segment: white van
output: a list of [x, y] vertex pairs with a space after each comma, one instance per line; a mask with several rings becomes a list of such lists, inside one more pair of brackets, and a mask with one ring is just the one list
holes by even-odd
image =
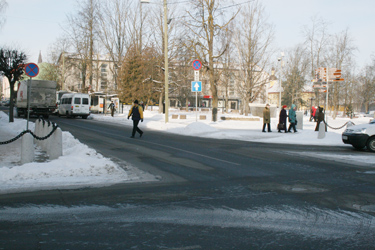
[[80, 116], [84, 119], [86, 119], [90, 114], [90, 98], [89, 94], [79, 93], [67, 93], [62, 96], [60, 102], [59, 107], [59, 111], [58, 115], [61, 116], [73, 117]]

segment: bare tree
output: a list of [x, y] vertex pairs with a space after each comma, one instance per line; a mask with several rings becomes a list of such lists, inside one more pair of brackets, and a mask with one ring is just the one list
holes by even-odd
[[366, 113], [369, 112], [369, 106], [371, 102], [375, 102], [375, 58], [373, 58], [372, 63], [369, 65], [365, 66], [365, 67], [360, 74], [359, 81], [360, 81], [359, 90], [359, 95], [361, 99], [361, 106], [364, 105], [365, 111]]
[[264, 8], [257, 0], [243, 7], [241, 13], [241, 19], [238, 20], [237, 25], [235, 39], [239, 60], [240, 69], [239, 90], [245, 105], [244, 107], [245, 115], [248, 115], [249, 111], [249, 104], [256, 100], [264, 90], [264, 86], [268, 83], [268, 78], [264, 76], [264, 71], [270, 62], [271, 52], [270, 46], [274, 35], [274, 29], [272, 25], [268, 23]]
[[218, 69], [216, 69], [217, 64], [215, 62], [223, 55], [227, 48], [227, 46], [221, 47], [217, 46], [220, 34], [236, 16], [238, 12], [230, 16], [227, 21], [223, 21], [224, 15], [224, 8], [222, 8], [225, 1], [209, 0], [195, 0], [190, 3], [190, 9], [188, 12], [190, 19], [186, 22], [186, 26], [191, 32], [193, 34], [188, 42], [188, 48], [192, 50], [198, 59], [202, 62], [203, 66], [209, 77], [209, 81], [212, 98], [212, 120], [217, 122], [218, 94], [218, 83], [220, 78]]
[[[356, 49], [353, 43], [353, 40], [349, 33], [348, 29], [346, 30], [334, 35], [331, 42], [328, 56], [327, 60], [327, 65], [331, 65], [335, 68], [339, 69], [343, 69], [347, 63], [348, 65]], [[332, 100], [332, 105], [334, 110], [333, 114], [333, 118], [335, 119], [340, 106], [341, 94], [343, 86], [340, 82], [333, 82], [333, 88], [331, 88]]]
[[9, 122], [14, 122], [13, 112], [15, 93], [14, 87], [16, 82], [22, 79], [24, 71], [24, 65], [27, 58], [24, 52], [22, 52], [15, 50], [3, 48], [0, 48], [0, 74], [8, 78], [10, 86], [10, 95], [9, 118]]
[[82, 81], [82, 85], [81, 87], [82, 91], [87, 91], [89, 86], [86, 86], [86, 78], [90, 79], [88, 83], [92, 87], [93, 77], [93, 68], [94, 50], [94, 45], [97, 39], [95, 27], [97, 27], [97, 19], [98, 9], [97, 0], [86, 0], [84, 1], [77, 1], [78, 6], [79, 10], [75, 15], [68, 16], [68, 27], [64, 30], [66, 31], [71, 42], [72, 46], [74, 50], [73, 54], [80, 58], [79, 68], [81, 72]]
[[324, 53], [325, 53], [329, 42], [330, 36], [327, 31], [328, 23], [319, 17], [315, 16], [311, 19], [312, 21], [311, 27], [304, 26], [303, 33], [305, 37], [305, 42], [306, 48], [309, 53], [310, 61], [310, 74], [312, 78], [314, 78], [316, 69], [322, 66], [323, 61], [324, 57]]
[[101, 3], [99, 16], [98, 20], [99, 26], [98, 33], [101, 41], [109, 55], [111, 60], [114, 62], [113, 66], [110, 70], [114, 76], [115, 84], [115, 88], [117, 88], [118, 82], [118, 68], [120, 67], [126, 52], [132, 42], [130, 39], [129, 28], [129, 14], [131, 11], [131, 1], [127, 0], [111, 0]]
[[[159, 63], [153, 66], [160, 69], [163, 74], [165, 74], [164, 61], [164, 53], [165, 49], [168, 49], [168, 61], [171, 62], [168, 70], [169, 76], [168, 74], [169, 81], [168, 92], [170, 93], [177, 92], [178, 87], [177, 82], [176, 76], [177, 76], [176, 72], [170, 71], [171, 67], [175, 61], [175, 58], [178, 53], [179, 45], [180, 47], [179, 41], [181, 29], [177, 28], [180, 26], [180, 21], [175, 18], [177, 6], [175, 5], [168, 5], [168, 30], [166, 31], [168, 34], [168, 48], [165, 48], [164, 27], [163, 18], [164, 12], [162, 6], [159, 6], [159, 8], [152, 8], [152, 9], [147, 16], [148, 17], [147, 22], [149, 26], [145, 33], [149, 35], [144, 36], [147, 39], [142, 39], [143, 47], [153, 47], [156, 51], [158, 55], [157, 58], [163, 58], [163, 60], [154, 61]], [[159, 113], [163, 112], [163, 99], [165, 99], [164, 92], [165, 94], [165, 81], [159, 81], [154, 79], [154, 84], [153, 89], [158, 92], [159, 96]], [[135, 35], [141, 38], [144, 34], [140, 35], [135, 31]]]
[[296, 46], [286, 53], [287, 57], [286, 59], [287, 63], [284, 68], [283, 73], [285, 74], [286, 80], [283, 84], [283, 90], [282, 102], [288, 105], [295, 104], [300, 106], [304, 105], [302, 97], [302, 93], [306, 85], [306, 81], [305, 77], [309, 74], [309, 58], [302, 44]]

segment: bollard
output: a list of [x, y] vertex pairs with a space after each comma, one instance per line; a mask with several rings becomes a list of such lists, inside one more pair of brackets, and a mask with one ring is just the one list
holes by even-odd
[[49, 159], [52, 160], [59, 158], [61, 156], [62, 156], [63, 151], [62, 138], [62, 132], [60, 128], [57, 128], [53, 134], [51, 136], [49, 140], [49, 145], [47, 151], [48, 156], [49, 154]]
[[21, 164], [23, 164], [31, 162], [34, 160], [34, 151], [33, 136], [29, 133], [25, 133], [22, 138], [21, 155]]
[[298, 121], [296, 127], [297, 130], [303, 130], [303, 112], [301, 111], [297, 111], [296, 114], [296, 120]]
[[[34, 134], [39, 137], [41, 133], [41, 130], [42, 122], [39, 118], [35, 123]], [[34, 139], [34, 143], [39, 146], [40, 146], [40, 141], [35, 138]]]
[[[42, 137], [44, 137], [48, 135], [52, 130], [52, 127], [50, 123], [45, 123], [43, 128]], [[41, 141], [41, 146], [42, 150], [47, 151], [47, 149], [49, 145], [49, 140], [47, 139]]]
[[325, 138], [325, 126], [324, 122], [320, 122], [319, 127], [318, 135], [318, 139], [321, 139]]

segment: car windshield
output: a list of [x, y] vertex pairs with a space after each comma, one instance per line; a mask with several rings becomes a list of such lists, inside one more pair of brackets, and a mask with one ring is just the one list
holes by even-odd
[[370, 124], [375, 124], [375, 120], [374, 118], [371, 122], [370, 120]]

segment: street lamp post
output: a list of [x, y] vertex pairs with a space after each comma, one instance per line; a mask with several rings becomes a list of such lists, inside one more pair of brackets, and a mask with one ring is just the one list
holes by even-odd
[[167, 0], [164, 0], [164, 47], [165, 67], [165, 123], [168, 123], [169, 107], [169, 99], [168, 95], [169, 81], [169, 73], [168, 66], [169, 68], [168, 57], [168, 27], [167, 8]]
[[281, 102], [282, 86], [282, 70], [283, 62], [284, 52], [281, 52], [281, 57], [277, 59], [280, 63], [279, 81], [279, 107], [281, 111]]

